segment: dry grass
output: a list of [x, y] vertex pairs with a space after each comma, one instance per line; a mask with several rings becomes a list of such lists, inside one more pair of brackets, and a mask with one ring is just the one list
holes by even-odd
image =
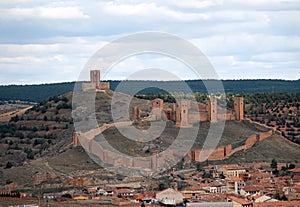
[[299, 161], [300, 153], [300, 146], [294, 143], [291, 143], [281, 136], [277, 135], [274, 135], [262, 141], [257, 143], [250, 149], [246, 151], [245, 152], [241, 151], [235, 154], [225, 161], [228, 162], [232, 163], [247, 162], [265, 162], [263, 161], [269, 162], [274, 158], [275, 160], [279, 162], [295, 162]]
[[[107, 141], [116, 149], [123, 153], [134, 156], [135, 155], [145, 156], [149, 156], [149, 150], [145, 150], [147, 147], [151, 149], [150, 151], [155, 150], [164, 151], [167, 147], [171, 145], [178, 135], [180, 129], [175, 127], [173, 122], [168, 122], [167, 126], [161, 135], [153, 141], [144, 143], [140, 142], [136, 142], [129, 139], [125, 137], [115, 128], [107, 129], [103, 134]], [[224, 146], [230, 144], [232, 144], [236, 147], [244, 144], [247, 138], [252, 135], [261, 132], [244, 122], [231, 121], [227, 121], [220, 141], [219, 140], [218, 146]], [[210, 122], [204, 122], [200, 124], [200, 125], [197, 137], [193, 148], [198, 149], [202, 148], [207, 136], [210, 126]], [[213, 137], [217, 137], [218, 136], [217, 132], [212, 131]], [[188, 137], [190, 133], [190, 129], [185, 129]]]

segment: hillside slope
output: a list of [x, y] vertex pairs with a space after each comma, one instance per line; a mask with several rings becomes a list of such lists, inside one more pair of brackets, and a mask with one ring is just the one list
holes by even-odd
[[[93, 162], [87, 155], [82, 148], [72, 148], [73, 121], [71, 115], [71, 108], [72, 92], [61, 96], [53, 97], [45, 101], [29, 110], [23, 115], [19, 117], [15, 117], [9, 122], [0, 125], [0, 161], [1, 165], [0, 172], [0, 185], [14, 181], [18, 184], [25, 187], [30, 187], [30, 181], [38, 180], [41, 173], [49, 173], [55, 175], [53, 179], [41, 182], [36, 182], [40, 185], [66, 183], [78, 176], [87, 178], [88, 182], [107, 182], [104, 180], [116, 180], [116, 176], [107, 172]], [[249, 150], [236, 153], [229, 158], [218, 163], [232, 163], [262, 161], [269, 161], [274, 158], [279, 161], [293, 162], [299, 158], [300, 154], [300, 146], [294, 144], [279, 136], [275, 135], [257, 143]], [[178, 128], [174, 127], [174, 123], [168, 121], [168, 126], [160, 137], [151, 142], [142, 144], [136, 143], [121, 136], [116, 128], [111, 128], [105, 131], [104, 135], [115, 148], [128, 154], [135, 155], [147, 156], [154, 150], [164, 150], [173, 142], [174, 138], [178, 133]], [[227, 121], [222, 138], [219, 143], [220, 146], [231, 144], [236, 147], [243, 144], [248, 136], [261, 132], [248, 122]], [[100, 125], [107, 122], [111, 122], [110, 106], [112, 91], [99, 92], [96, 97], [96, 116]], [[210, 125], [210, 122], [202, 122], [200, 130], [194, 148], [201, 147]], [[133, 98], [134, 105], [138, 105], [144, 108], [145, 111], [149, 110], [149, 101]]]
[[223, 162], [233, 163], [250, 162], [265, 162], [263, 161], [270, 162], [273, 158], [280, 162], [298, 162], [300, 155], [300, 145], [293, 143], [289, 141], [285, 138], [281, 136], [277, 135], [272, 135], [272, 136], [260, 142], [256, 143], [253, 147], [248, 150], [236, 153]]
[[[163, 151], [169, 146], [170, 146], [178, 135], [179, 131], [179, 128], [176, 128], [172, 122], [168, 122], [165, 129], [159, 137], [150, 142], [135, 142], [126, 138], [121, 134], [117, 128], [111, 128], [103, 132], [103, 134], [107, 141], [116, 149], [126, 154], [133, 155], [148, 156], [151, 152], [159, 150], [159, 151]], [[227, 121], [221, 138], [217, 146], [224, 146], [232, 144], [234, 148], [243, 145], [248, 137], [256, 134], [262, 132], [262, 131], [256, 128], [245, 121], [244, 122], [232, 121]], [[197, 137], [193, 146], [193, 149], [201, 149], [206, 139], [210, 126], [210, 122], [202, 122], [199, 128]], [[212, 131], [213, 137], [217, 137], [217, 134], [213, 135], [216, 133]], [[189, 134], [189, 129], [187, 129], [186, 134]]]
[[26, 161], [32, 160], [42, 156], [54, 156], [64, 150], [66, 146], [70, 144], [72, 140], [73, 124], [71, 113], [72, 108], [71, 103], [72, 94], [71, 93], [61, 96], [56, 96], [44, 101], [28, 110], [23, 114], [19, 116], [17, 115], [13, 116], [7, 123], [0, 123], [0, 166], [8, 168], [21, 165]]

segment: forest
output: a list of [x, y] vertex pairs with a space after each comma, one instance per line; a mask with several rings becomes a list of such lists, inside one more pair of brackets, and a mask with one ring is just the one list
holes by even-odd
[[[167, 91], [172, 93], [177, 92], [187, 93], [191, 91], [203, 94], [207, 93], [206, 85], [212, 86], [210, 92], [215, 93], [220, 92], [218, 88], [212, 87], [216, 84], [216, 80], [197, 80], [175, 81], [144, 81], [126, 80], [124, 81], [109, 81], [110, 83], [111, 89], [130, 94], [132, 93], [132, 89], [136, 89], [137, 94], [163, 94]], [[0, 101], [9, 100], [16, 100], [36, 102], [40, 102], [54, 96], [60, 95], [74, 90], [75, 82], [66, 82], [62, 83], [55, 83], [35, 85], [14, 85], [0, 86]], [[296, 93], [300, 92], [300, 80], [289, 81], [285, 80], [222, 80], [223, 85], [226, 93], [239, 94], [269, 93]], [[80, 88], [81, 83], [76, 85]]]

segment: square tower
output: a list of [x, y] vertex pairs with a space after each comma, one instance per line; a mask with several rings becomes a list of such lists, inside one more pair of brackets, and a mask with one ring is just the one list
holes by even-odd
[[244, 98], [242, 97], [234, 97], [234, 108], [235, 116], [236, 120], [241, 121], [239, 120], [244, 120]]
[[76, 147], [81, 145], [79, 139], [78, 135], [79, 136], [78, 132], [74, 132], [73, 135], [73, 146]]
[[133, 106], [132, 111], [133, 111], [132, 115], [132, 119], [135, 120], [139, 119], [140, 117], [140, 111], [139, 107], [135, 106]]
[[97, 90], [100, 86], [100, 70], [91, 70], [90, 73], [90, 78], [91, 84], [95, 86], [95, 87]]
[[163, 107], [163, 100], [158, 98], [157, 98], [153, 100], [152, 101], [152, 113], [156, 116], [156, 120], [160, 120], [162, 119]]
[[179, 127], [191, 127], [190, 123], [189, 122], [189, 117], [190, 101], [188, 100], [183, 100], [179, 101], [178, 107], [176, 111], [176, 126]]
[[212, 97], [211, 97], [206, 100], [207, 105], [208, 119], [211, 122], [217, 122], [218, 113], [217, 108], [218, 110], [217, 99], [218, 98]]

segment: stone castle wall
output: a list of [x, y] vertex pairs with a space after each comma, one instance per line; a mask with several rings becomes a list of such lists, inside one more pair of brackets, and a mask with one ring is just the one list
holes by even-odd
[[261, 141], [269, 137], [274, 134], [274, 131], [273, 130], [269, 130], [268, 132], [260, 134], [259, 139], [259, 141]]
[[[244, 111], [244, 102], [243, 104], [244, 99], [240, 97], [235, 97], [235, 103], [238, 104], [234, 109], [234, 111], [230, 111], [224, 108], [218, 107], [218, 100], [216, 97], [212, 97], [207, 99], [205, 104], [203, 103], [199, 103], [194, 101], [186, 100], [182, 100], [176, 104], [164, 103], [162, 99], [157, 98], [152, 101], [152, 112], [156, 120], [168, 119], [171, 120], [176, 121], [176, 126], [188, 127], [192, 127], [192, 124], [202, 121], [216, 122], [219, 120], [243, 120], [244, 118], [243, 109]], [[167, 116], [161, 116], [164, 112]], [[133, 119], [136, 119], [136, 116], [134, 114]]]
[[[142, 167], [150, 169], [154, 169], [159, 167], [159, 163], [157, 159], [141, 160], [135, 160], [135, 161], [131, 158], [126, 158], [126, 157], [116, 160], [114, 154], [110, 153], [106, 150], [100, 152], [97, 148], [98, 143], [94, 142], [94, 137], [106, 130], [112, 127], [117, 126], [128, 126], [132, 124], [132, 122], [119, 122], [121, 123], [106, 124], [101, 127], [89, 131], [80, 135], [88, 141], [82, 144], [88, 148], [90, 152], [97, 151], [97, 156], [105, 162], [108, 163], [112, 163], [122, 166], [122, 164], [126, 163], [133, 167]], [[246, 140], [244, 145], [238, 147], [233, 149], [231, 144], [224, 146], [217, 147], [216, 149], [207, 149], [203, 150], [199, 149], [193, 150], [188, 153], [188, 155], [191, 159], [191, 160], [200, 162], [205, 161], [207, 156], [204, 155], [209, 155], [207, 159], [210, 160], [222, 160], [230, 156], [239, 151], [244, 150], [250, 149], [256, 142], [261, 141], [269, 137], [273, 134], [272, 130], [266, 131], [268, 132], [252, 135]], [[78, 139], [79, 134], [74, 132], [73, 144], [78, 146], [80, 143]]]
[[74, 132], [73, 135], [73, 146], [81, 146], [81, 144], [79, 140], [79, 136], [85, 137], [83, 138], [87, 140], [91, 140], [93, 139], [98, 135], [105, 131], [106, 130], [115, 126], [118, 127], [133, 125], [132, 124], [131, 120], [130, 122], [121, 122], [109, 124], [105, 124], [102, 126], [95, 129], [89, 130], [89, 131], [84, 133], [80, 132]]
[[110, 83], [108, 82], [100, 82], [99, 89], [102, 90], [109, 90], [110, 88]]
[[207, 121], [208, 119], [208, 113], [206, 112], [200, 112], [200, 116], [199, 117], [200, 121]]
[[200, 156], [208, 153], [212, 153], [208, 156], [207, 160], [222, 160], [230, 156], [239, 151], [244, 150], [250, 149], [257, 141], [261, 141], [269, 137], [273, 134], [273, 130], [269, 130], [269, 131], [255, 135], [251, 135], [246, 141], [244, 145], [238, 147], [233, 149], [231, 144], [230, 144], [226, 146], [217, 147], [216, 149], [207, 149], [203, 150], [199, 149], [193, 150], [188, 154], [193, 161], [197, 161], [199, 162], [206, 161]]
[[[189, 113], [188, 118], [189, 123], [193, 124], [194, 123], [198, 123], [199, 121], [199, 116], [200, 118], [199, 113]], [[207, 118], [207, 116], [204, 117]]]
[[228, 110], [226, 114], [223, 114], [225, 113], [221, 114], [220, 113], [217, 115], [217, 119], [220, 120], [235, 120], [235, 115], [234, 114], [229, 112]]

